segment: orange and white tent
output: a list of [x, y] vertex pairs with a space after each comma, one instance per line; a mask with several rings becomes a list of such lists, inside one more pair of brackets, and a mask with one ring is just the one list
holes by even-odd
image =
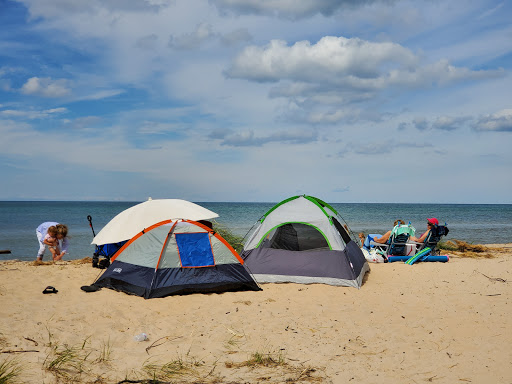
[[235, 250], [220, 235], [201, 223], [189, 220], [164, 220], [141, 231], [130, 239], [111, 259], [112, 263], [93, 286], [104, 287], [148, 298], [162, 297], [175, 294], [218, 292], [240, 290], [261, 290], [243, 264], [244, 262]]

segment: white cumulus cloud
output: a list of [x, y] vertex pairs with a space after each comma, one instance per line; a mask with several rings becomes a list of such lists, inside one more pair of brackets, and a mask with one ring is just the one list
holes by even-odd
[[500, 111], [493, 114], [480, 117], [475, 124], [474, 129], [481, 131], [501, 131], [512, 132], [512, 109], [505, 109]]
[[68, 81], [64, 79], [53, 80], [50, 78], [45, 78], [31, 77], [21, 88], [21, 93], [29, 95], [35, 95], [54, 98], [59, 97], [63, 97], [69, 95], [71, 91], [68, 85]]
[[[300, 41], [288, 46], [284, 40], [272, 40], [268, 45], [262, 46], [253, 45], [247, 47], [236, 56], [224, 74], [229, 78], [245, 79], [252, 82], [276, 84], [268, 91], [271, 98], [284, 98], [312, 113], [306, 119], [310, 121], [319, 121], [319, 116], [324, 114], [326, 122], [335, 122], [342, 119], [346, 115], [338, 107], [345, 105], [372, 100], [392, 90], [401, 92], [436, 87], [444, 87], [455, 83], [500, 77], [505, 75], [504, 70], [472, 70], [468, 68], [454, 66], [444, 59], [431, 63], [425, 63], [422, 56], [399, 44], [390, 42], [373, 42], [358, 38], [327, 36], [322, 38], [315, 44], [305, 41]], [[326, 115], [324, 110], [319, 111], [314, 108], [324, 108], [328, 106], [337, 106], [335, 110]]]

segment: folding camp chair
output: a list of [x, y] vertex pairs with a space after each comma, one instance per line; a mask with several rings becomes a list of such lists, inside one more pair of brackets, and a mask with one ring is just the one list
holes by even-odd
[[378, 253], [382, 254], [386, 258], [391, 255], [396, 256], [403, 256], [407, 255], [411, 243], [408, 243], [409, 238], [415, 234], [415, 229], [410, 223], [406, 225], [396, 225], [393, 229], [387, 244], [382, 244], [371, 241], [370, 245], [376, 248]]
[[421, 251], [428, 246], [431, 250], [431, 256], [439, 255], [440, 251], [438, 247], [438, 244], [442, 236], [446, 236], [449, 232], [449, 230], [445, 222], [445, 225], [435, 225], [432, 227], [430, 232], [426, 238], [423, 243], [417, 243], [417, 252]]

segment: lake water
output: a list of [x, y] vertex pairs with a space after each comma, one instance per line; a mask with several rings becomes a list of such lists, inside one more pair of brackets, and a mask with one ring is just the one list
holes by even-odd
[[[339, 213], [357, 237], [357, 232], [374, 233], [383, 233], [392, 228], [393, 221], [400, 218], [406, 222], [410, 221], [419, 234], [426, 230], [426, 217], [437, 217], [441, 224], [447, 223], [450, 230], [448, 238], [483, 244], [512, 242], [512, 205], [446, 204], [392, 204], [370, 203], [330, 203]], [[116, 214], [140, 202], [40, 202], [0, 202], [0, 250], [11, 250], [12, 254], [0, 254], [0, 260], [16, 259], [25, 260], [35, 260], [38, 246], [35, 230], [39, 224], [45, 221], [54, 221], [66, 224], [69, 228], [70, 246], [68, 259], [77, 259], [93, 255], [94, 245], [90, 244], [94, 237], [87, 218], [88, 214], [92, 216], [94, 229], [97, 234]], [[216, 221], [240, 236], [245, 236], [255, 222], [277, 202], [258, 203], [198, 202], [196, 203], [219, 214]], [[44, 259], [48, 260], [49, 251]]]

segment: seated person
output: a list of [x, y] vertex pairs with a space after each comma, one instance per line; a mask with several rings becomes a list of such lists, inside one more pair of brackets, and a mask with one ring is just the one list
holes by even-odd
[[[392, 232], [392, 230], [390, 230], [383, 235], [382, 236], [373, 238], [373, 241], [380, 244], [386, 244], [390, 237]], [[399, 225], [403, 225], [406, 223], [402, 220], [398, 219], [399, 220], [395, 220], [393, 227], [394, 229], [396, 225], [401, 224]]]
[[369, 234], [363, 239], [361, 239], [362, 244], [362, 248], [368, 250], [372, 247], [371, 243], [374, 239], [375, 237], [379, 237], [382, 235], [378, 234]]
[[365, 246], [364, 245], [365, 240], [366, 236], [365, 236], [364, 232], [360, 232], [358, 235], [359, 238], [361, 243], [361, 247]]
[[433, 227], [435, 226], [433, 225], [439, 225], [439, 223], [437, 219], [435, 218], [428, 218], [427, 221], [427, 231], [425, 232], [419, 237], [417, 237], [413, 236], [409, 239], [414, 242], [423, 243]]

